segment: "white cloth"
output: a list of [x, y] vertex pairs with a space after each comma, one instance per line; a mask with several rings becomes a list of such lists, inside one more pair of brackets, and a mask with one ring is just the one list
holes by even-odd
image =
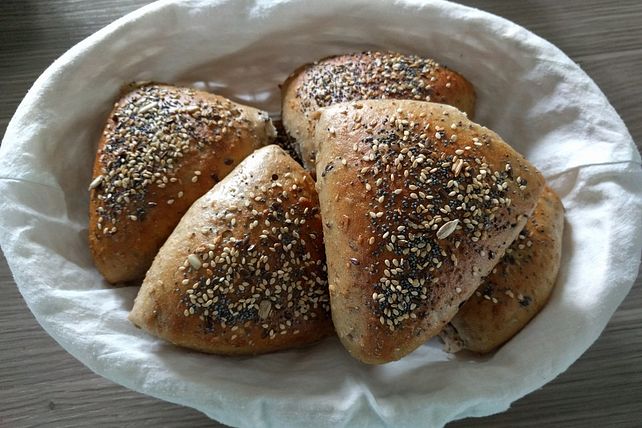
[[[458, 418], [487, 415], [507, 409], [511, 402], [548, 382], [562, 372], [594, 342], [636, 278], [642, 245], [642, 176], [640, 158], [623, 122], [591, 79], [557, 48], [515, 24], [481, 11], [439, 1], [407, 0], [246, 1], [195, 1], [155, 3], [120, 19], [72, 48], [43, 73], [23, 100], [8, 128], [0, 150], [0, 242], [21, 293], [40, 323], [64, 348], [97, 373], [137, 391], [195, 408], [228, 425], [252, 427], [285, 426], [439, 426]], [[539, 167], [562, 197], [567, 212], [562, 267], [553, 297], [541, 314], [500, 351], [486, 358], [450, 357], [433, 340], [401, 361], [373, 368], [353, 361], [334, 338], [310, 348], [250, 358], [228, 358], [205, 355], [173, 347], [134, 328], [126, 319], [137, 289], [109, 287], [93, 267], [87, 244], [88, 185], [99, 132], [122, 83], [136, 80], [180, 82], [206, 88], [278, 114], [278, 85], [296, 66], [327, 55], [369, 49], [390, 49], [430, 56], [464, 74], [478, 89], [477, 121], [495, 130]]]

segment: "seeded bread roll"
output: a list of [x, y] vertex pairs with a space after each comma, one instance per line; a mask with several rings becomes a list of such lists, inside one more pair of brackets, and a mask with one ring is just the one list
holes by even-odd
[[321, 144], [317, 165], [318, 187], [328, 266], [328, 275], [333, 321], [340, 340], [354, 357], [366, 363], [384, 363], [401, 358], [441, 331], [456, 313], [459, 305], [470, 297], [516, 237], [534, 208], [543, 187], [543, 177], [534, 167], [493, 132], [472, 122], [460, 110], [441, 104], [412, 101], [371, 100], [334, 105], [322, 110], [315, 136]]
[[148, 84], [133, 87], [116, 102], [99, 142], [93, 170], [93, 180], [90, 185], [89, 242], [95, 265], [108, 282], [115, 283], [138, 279], [144, 276], [158, 250], [191, 204], [231, 171], [237, 164], [257, 148], [266, 145], [275, 138], [275, 130], [266, 112], [234, 103], [222, 97], [196, 90], [165, 85]]
[[129, 318], [136, 325], [150, 333], [179, 345], [205, 352], [234, 355], [264, 353], [312, 343], [332, 332], [323, 247], [322, 229], [314, 183], [308, 173], [279, 147], [272, 145], [255, 151], [222, 181], [216, 185], [190, 208], [159, 252], [146, 276]]
[[474, 294], [462, 307], [450, 323], [440, 334], [445, 343], [447, 352], [456, 352], [465, 349], [480, 353], [491, 352], [509, 340], [523, 328], [545, 305], [553, 289], [560, 266], [562, 237], [564, 222], [564, 209], [559, 198], [552, 189], [546, 187], [539, 200], [534, 212], [519, 236], [511, 245], [502, 259]]
[[304, 65], [291, 74], [282, 86], [282, 119], [286, 130], [295, 141], [295, 145], [306, 168], [311, 171], [315, 171], [315, 159], [318, 148], [313, 137], [314, 127], [320, 108], [343, 102], [370, 99], [405, 99], [437, 102], [452, 105], [465, 112], [472, 118], [474, 113], [475, 93], [473, 86], [462, 76], [454, 71], [440, 65], [431, 59], [391, 52], [364, 52], [325, 58], [312, 64]]

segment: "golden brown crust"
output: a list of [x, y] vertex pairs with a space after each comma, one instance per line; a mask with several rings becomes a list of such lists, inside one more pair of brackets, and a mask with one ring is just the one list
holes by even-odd
[[312, 178], [279, 147], [272, 145], [255, 151], [223, 180], [193, 204], [159, 252], [146, 276], [130, 316], [132, 322], [150, 333], [179, 345], [206, 352], [235, 355], [256, 354], [309, 344], [332, 332], [318, 201]]
[[542, 194], [534, 211], [518, 238], [511, 245], [502, 259], [480, 286], [473, 296], [463, 305], [446, 330], [440, 334], [449, 352], [456, 352], [462, 348], [481, 353], [491, 352], [509, 340], [523, 328], [545, 305], [553, 289], [560, 266], [562, 237], [564, 224], [564, 210], [561, 201], [554, 191], [547, 186]]
[[403, 99], [429, 101], [451, 105], [465, 112], [472, 118], [474, 113], [475, 93], [473, 86], [461, 75], [429, 59], [392, 52], [365, 52], [330, 57], [300, 67], [291, 74], [282, 86], [282, 117], [285, 128], [293, 138], [305, 167], [310, 171], [315, 171], [315, 157], [318, 150], [313, 138], [314, 126], [320, 108], [343, 102], [371, 99]]
[[543, 177], [534, 167], [493, 132], [469, 121], [458, 109], [441, 104], [412, 101], [371, 100], [335, 105], [322, 110], [314, 136], [322, 142], [317, 163], [318, 190], [323, 221], [333, 321], [340, 339], [353, 356], [366, 363], [383, 363], [401, 358], [438, 333], [455, 314], [459, 305], [473, 293], [523, 227], [543, 188]]
[[110, 283], [115, 283], [142, 278], [160, 247], [190, 205], [233, 169], [237, 164], [255, 149], [269, 143], [274, 137], [274, 129], [267, 113], [234, 103], [222, 97], [192, 89], [153, 84], [131, 86], [115, 104], [99, 142], [93, 170], [93, 179], [90, 187], [89, 242], [96, 267]]

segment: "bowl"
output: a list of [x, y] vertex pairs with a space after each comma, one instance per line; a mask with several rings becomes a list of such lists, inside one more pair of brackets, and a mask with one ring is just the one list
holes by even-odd
[[[226, 424], [237, 426], [440, 426], [452, 420], [504, 411], [515, 400], [540, 387], [565, 370], [594, 342], [632, 285], [637, 273], [639, 257], [623, 258], [621, 254], [639, 254], [642, 247], [642, 201], [640, 157], [623, 122], [591, 79], [558, 48], [507, 20], [473, 9], [442, 1], [402, 0], [393, 2], [367, 0], [308, 2], [301, 0], [262, 1], [204, 0], [155, 2], [116, 21], [69, 50], [43, 73], [23, 100], [10, 123], [0, 149], [0, 243], [22, 294], [41, 326], [70, 353], [98, 374], [137, 391], [197, 409]], [[137, 291], [136, 287], [113, 288], [94, 269], [87, 243], [88, 186], [99, 133], [122, 84], [133, 81], [151, 80], [183, 84], [210, 91], [279, 114], [279, 84], [297, 66], [328, 55], [369, 49], [392, 50], [429, 56], [465, 75], [476, 87], [478, 98], [476, 121], [494, 130], [536, 165], [563, 199], [566, 210], [563, 257], [557, 285], [548, 305], [522, 332], [495, 353], [485, 357], [446, 354], [434, 339], [402, 360], [381, 366], [366, 366], [352, 359], [334, 337], [311, 347], [249, 358], [232, 358], [206, 355], [175, 347], [134, 328], [126, 319]]]

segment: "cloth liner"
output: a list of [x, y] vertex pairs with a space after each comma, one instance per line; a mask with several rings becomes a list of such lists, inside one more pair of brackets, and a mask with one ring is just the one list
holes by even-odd
[[[639, 155], [623, 122], [591, 79], [556, 47], [513, 23], [481, 11], [441, 1], [404, 0], [248, 1], [195, 1], [160, 1], [131, 13], [76, 45], [48, 68], [28, 92], [9, 125], [0, 150], [0, 242], [21, 293], [42, 327], [64, 348], [98, 374], [134, 390], [194, 408], [228, 425], [249, 427], [326, 426], [440, 426], [452, 420], [504, 411], [513, 401], [538, 388], [565, 370], [595, 341], [636, 279], [642, 244], [642, 174]], [[203, 88], [279, 114], [279, 83], [299, 65], [328, 55], [370, 49], [387, 49], [430, 56], [467, 76], [478, 92], [477, 120], [500, 134], [544, 173], [567, 207], [561, 271], [550, 303], [522, 332], [496, 353], [487, 357], [447, 356], [435, 339], [399, 362], [373, 367], [354, 361], [333, 337], [309, 348], [249, 358], [228, 358], [201, 354], [171, 346], [133, 327], [126, 319], [137, 291], [136, 287], [112, 288], [93, 267], [87, 240], [88, 185], [97, 141], [105, 119], [122, 84], [140, 80], [177, 82]]]

